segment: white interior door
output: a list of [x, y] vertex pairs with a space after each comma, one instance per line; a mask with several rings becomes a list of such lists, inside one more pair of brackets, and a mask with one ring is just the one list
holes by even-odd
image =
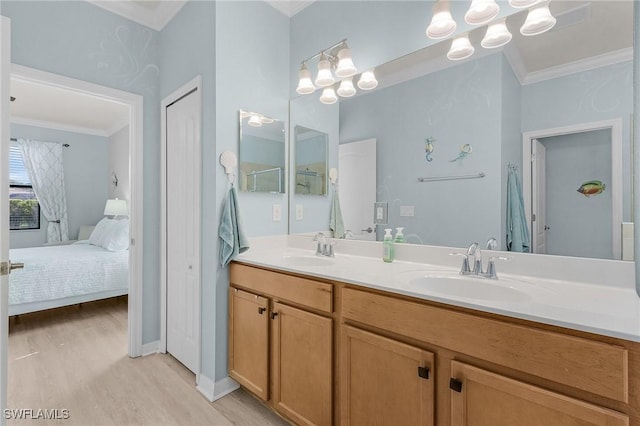
[[376, 164], [376, 139], [368, 139], [360, 141], [339, 145], [339, 160], [338, 164], [339, 172], [339, 196], [345, 229], [352, 231], [354, 239], [369, 240], [376, 240], [376, 229], [373, 218], [374, 206], [376, 199], [376, 177], [377, 173]]
[[[0, 162], [0, 261], [1, 269], [10, 268], [9, 257], [9, 153], [10, 134], [9, 130], [10, 68], [10, 20], [0, 15]], [[8, 326], [8, 276], [4, 270], [0, 272], [0, 412], [3, 413], [7, 406]], [[0, 419], [0, 424], [7, 424], [4, 414]]]
[[546, 150], [543, 144], [536, 139], [532, 141], [532, 218], [533, 253], [546, 254], [546, 233], [548, 229], [546, 225], [546, 173], [545, 168], [546, 154]]
[[167, 351], [193, 372], [199, 373], [200, 305], [200, 135], [201, 98], [200, 90], [195, 89], [166, 107], [166, 278], [166, 325]]

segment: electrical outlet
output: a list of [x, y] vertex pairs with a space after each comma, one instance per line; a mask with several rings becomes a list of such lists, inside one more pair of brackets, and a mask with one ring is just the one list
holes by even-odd
[[415, 207], [412, 205], [401, 205], [400, 208], [400, 216], [403, 217], [413, 217], [415, 214]]
[[296, 204], [295, 215], [296, 222], [297, 221], [302, 221], [304, 217], [304, 209], [303, 205], [299, 204]]
[[276, 222], [280, 222], [282, 218], [282, 208], [281, 204], [273, 204], [272, 209], [272, 221]]

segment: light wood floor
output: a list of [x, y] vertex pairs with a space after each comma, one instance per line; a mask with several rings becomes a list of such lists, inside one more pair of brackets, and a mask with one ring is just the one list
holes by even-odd
[[21, 316], [10, 320], [9, 352], [8, 409], [69, 409], [69, 419], [53, 421], [37, 420], [10, 420], [8, 424], [19, 425], [37, 424], [90, 425], [289, 425], [245, 391], [239, 390], [211, 404], [194, 388], [195, 376], [171, 356], [159, 354], [133, 359], [127, 357], [127, 301], [111, 299], [83, 305]]

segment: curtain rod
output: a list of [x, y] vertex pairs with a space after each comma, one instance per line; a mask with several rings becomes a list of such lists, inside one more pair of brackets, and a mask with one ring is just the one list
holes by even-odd
[[[67, 143], [61, 143], [63, 147], [69, 147], [71, 146]], [[17, 139], [15, 138], [10, 138], [10, 141], [17, 142]]]

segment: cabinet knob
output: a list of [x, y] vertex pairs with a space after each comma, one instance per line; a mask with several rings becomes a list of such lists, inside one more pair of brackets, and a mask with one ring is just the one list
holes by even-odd
[[275, 319], [278, 315], [278, 313], [276, 312], [272, 312], [271, 315], [271, 319]]
[[449, 386], [453, 391], [460, 392], [462, 391], [462, 383], [460, 380], [453, 378], [451, 378], [450, 381]]
[[261, 316], [266, 310], [266, 308], [262, 307], [260, 307], [258, 308], [258, 312]]

